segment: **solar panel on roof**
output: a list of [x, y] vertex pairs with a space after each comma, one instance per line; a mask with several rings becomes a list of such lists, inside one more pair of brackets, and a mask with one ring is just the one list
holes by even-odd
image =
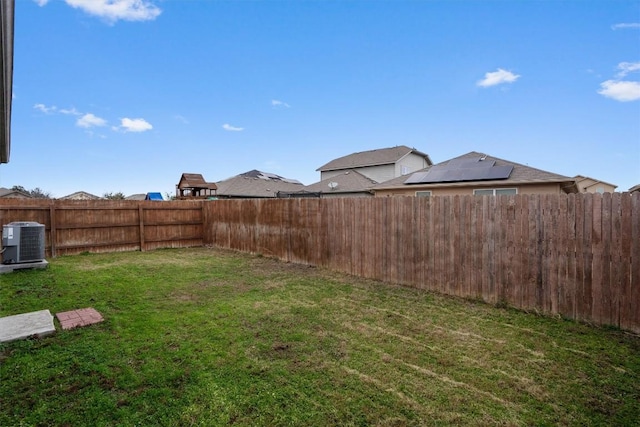
[[427, 172], [416, 172], [411, 175], [408, 179], [406, 179], [404, 183], [407, 184], [417, 183], [421, 183], [424, 178], [427, 174]]
[[510, 175], [513, 169], [513, 165], [508, 165], [504, 166], [495, 166], [489, 169], [489, 173], [485, 179], [491, 180], [496, 179], [507, 179]]
[[424, 173], [419, 173], [413, 174], [410, 178], [405, 181], [405, 184], [438, 183], [473, 181], [490, 180], [507, 179], [510, 175], [513, 169], [512, 165], [506, 166], [475, 167], [465, 168], [457, 168], [433, 167], [428, 171]]

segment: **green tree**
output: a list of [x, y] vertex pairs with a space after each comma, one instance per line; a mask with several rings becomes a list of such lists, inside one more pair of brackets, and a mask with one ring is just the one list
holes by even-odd
[[52, 198], [50, 192], [45, 191], [37, 187], [31, 190], [28, 190], [21, 186], [16, 185], [11, 188], [12, 191], [18, 191], [29, 195], [34, 198], [48, 199]]
[[123, 200], [125, 199], [125, 195], [121, 192], [115, 192], [117, 193], [110, 192], [106, 192], [108, 193], [104, 193], [103, 197], [104, 199], [113, 200]]

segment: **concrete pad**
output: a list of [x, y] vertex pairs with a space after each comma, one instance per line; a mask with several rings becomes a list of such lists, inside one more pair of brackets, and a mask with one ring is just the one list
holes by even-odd
[[25, 263], [4, 264], [0, 264], [0, 274], [9, 273], [17, 270], [26, 269], [42, 269], [47, 268], [48, 264], [46, 260], [41, 261]]
[[40, 338], [55, 333], [56, 331], [53, 321], [53, 317], [49, 310], [38, 311], [10, 316], [0, 318], [0, 342], [6, 342], [28, 338], [34, 336]]
[[58, 313], [55, 315], [60, 323], [63, 330], [68, 330], [77, 327], [86, 326], [101, 322], [104, 320], [101, 314], [93, 308], [86, 308]]

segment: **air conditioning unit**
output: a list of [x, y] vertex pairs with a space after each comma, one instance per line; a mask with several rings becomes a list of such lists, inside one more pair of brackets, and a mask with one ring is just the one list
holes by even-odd
[[45, 256], [45, 226], [36, 222], [12, 222], [3, 226], [2, 235], [2, 263], [7, 264], [26, 263], [43, 261]]

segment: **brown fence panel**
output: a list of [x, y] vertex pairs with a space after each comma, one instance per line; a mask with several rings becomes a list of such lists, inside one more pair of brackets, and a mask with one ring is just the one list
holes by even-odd
[[323, 266], [348, 273], [464, 297], [479, 298], [492, 303], [503, 301], [512, 306], [603, 324], [609, 324], [640, 331], [640, 254], [639, 195], [617, 193], [612, 195], [522, 195], [499, 197], [479, 197], [463, 196], [423, 198], [404, 197], [364, 199], [292, 199], [285, 201], [236, 201], [233, 214], [224, 203], [213, 202], [210, 227], [213, 231], [211, 243], [224, 247], [239, 248], [226, 233], [237, 233], [229, 227], [256, 203], [260, 204], [259, 214], [242, 221], [256, 224], [254, 234], [243, 232], [240, 240], [257, 239], [260, 247], [248, 250], [272, 255], [283, 259]]
[[632, 244], [631, 251], [630, 282], [629, 299], [629, 305], [626, 319], [624, 323], [630, 329], [634, 329], [640, 332], [640, 193], [636, 192], [632, 201], [631, 218], [631, 240]]
[[46, 257], [87, 252], [106, 252], [153, 249], [171, 247], [201, 246], [203, 242], [204, 217], [201, 203], [185, 202], [116, 201], [108, 200], [84, 201], [64, 200], [9, 199], [0, 201], [0, 221], [2, 225], [15, 221], [35, 221], [45, 225]]
[[35, 221], [45, 225], [47, 256], [86, 252], [101, 252], [209, 245], [275, 257], [288, 261], [322, 266], [356, 275], [464, 297], [479, 298], [491, 303], [504, 302], [512, 306], [640, 332], [640, 194], [617, 193], [607, 194], [484, 196], [460, 196], [423, 198], [403, 197], [378, 198], [229, 200], [160, 202], [108, 201], [81, 201], [14, 199], [0, 200], [0, 224], [16, 221]]

